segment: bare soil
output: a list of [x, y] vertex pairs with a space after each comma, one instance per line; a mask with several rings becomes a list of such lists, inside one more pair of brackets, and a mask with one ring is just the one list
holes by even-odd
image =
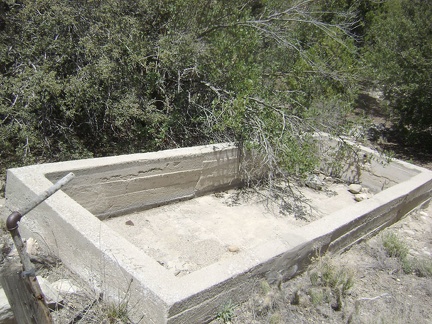
[[320, 182], [322, 186], [321, 190], [314, 190], [305, 186], [299, 187], [297, 200], [303, 199], [303, 204], [297, 203], [296, 209], [297, 214], [301, 214], [301, 218], [297, 217], [292, 211], [282, 207], [280, 203], [266, 199], [266, 190], [260, 193], [254, 190], [240, 189], [234, 189], [162, 206], [121, 216], [110, 218], [104, 221], [110, 228], [129, 240], [133, 244], [177, 276], [182, 276], [224, 259], [228, 259], [238, 252], [249, 250], [267, 241], [276, 239], [288, 233], [298, 234], [302, 226], [306, 225], [313, 221], [347, 206], [356, 204], [353, 194], [348, 191], [348, 185], [323, 176]]

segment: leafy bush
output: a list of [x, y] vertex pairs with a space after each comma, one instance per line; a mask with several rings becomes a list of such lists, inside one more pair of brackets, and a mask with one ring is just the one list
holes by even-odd
[[425, 143], [425, 135], [432, 136], [432, 99], [430, 90], [432, 86], [432, 77], [430, 73], [432, 57], [432, 26], [430, 22], [432, 18], [432, 3], [428, 1], [414, 0], [387, 0], [367, 15], [368, 25], [366, 32], [365, 58], [370, 65], [369, 78], [375, 83], [376, 87], [383, 90], [385, 99], [389, 106], [396, 121], [396, 125], [403, 136], [400, 140], [422, 145], [426, 148], [430, 148], [430, 142]]
[[214, 1], [202, 2], [190, 0], [161, 1], [145, 0], [69, 1], [51, 0], [25, 1], [5, 0], [0, 2], [2, 9], [0, 28], [0, 134], [4, 140], [0, 144], [1, 169], [24, 164], [155, 150], [223, 141], [234, 141], [246, 151], [254, 147], [264, 162], [268, 179], [287, 174], [302, 176], [315, 168], [319, 160], [311, 131], [324, 130], [339, 134], [343, 129], [343, 122], [355, 97], [356, 49], [350, 32], [353, 16], [345, 12], [334, 12], [330, 15], [320, 4], [306, 1]]

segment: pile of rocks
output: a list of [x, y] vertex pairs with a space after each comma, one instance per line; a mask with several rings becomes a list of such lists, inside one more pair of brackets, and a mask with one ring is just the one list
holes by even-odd
[[350, 184], [348, 188], [348, 191], [352, 193], [354, 196], [354, 200], [358, 202], [371, 198], [373, 195], [368, 188], [364, 187], [360, 184]]
[[[368, 188], [364, 187], [360, 184], [350, 184], [348, 187], [348, 191], [354, 195], [354, 200], [358, 202], [371, 198], [373, 195]], [[320, 191], [324, 189], [326, 185], [326, 180], [332, 180], [332, 177], [317, 176], [319, 175], [312, 174], [306, 179], [305, 184], [308, 187]]]

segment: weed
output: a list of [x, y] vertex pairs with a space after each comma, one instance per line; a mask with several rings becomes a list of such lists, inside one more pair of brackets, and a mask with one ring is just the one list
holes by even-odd
[[333, 288], [336, 287], [339, 279], [337, 275], [337, 271], [334, 266], [334, 265], [329, 262], [326, 262], [322, 264], [321, 273], [321, 277], [323, 285], [329, 287]]
[[308, 294], [311, 298], [311, 301], [313, 305], [317, 305], [321, 304], [324, 300], [324, 293], [323, 289], [315, 288], [311, 288], [308, 293]]
[[271, 315], [269, 320], [269, 324], [277, 324], [282, 323], [282, 321], [281, 314], [278, 312], [276, 312]]
[[231, 302], [233, 301], [230, 301], [228, 302], [222, 306], [221, 310], [219, 311], [217, 315], [217, 319], [221, 320], [224, 323], [230, 323], [234, 315], [234, 311], [236, 306]]
[[318, 272], [316, 271], [312, 272], [309, 275], [310, 280], [312, 285], [315, 286], [319, 285], [320, 277]]
[[425, 260], [417, 259], [413, 261], [414, 267], [414, 271], [418, 277], [432, 277], [432, 261], [430, 260]]
[[342, 294], [345, 295], [347, 291], [353, 287], [354, 283], [354, 273], [349, 269], [342, 267], [337, 266], [332, 263], [329, 258], [321, 258], [317, 267], [317, 268], [310, 272], [309, 275], [310, 280], [313, 286], [321, 286], [328, 287], [332, 289], [340, 289]]
[[129, 318], [129, 305], [130, 291], [133, 280], [131, 279], [130, 281], [127, 289], [125, 295], [122, 300], [117, 303], [112, 303], [107, 305], [106, 312], [106, 318], [108, 319], [109, 323], [131, 323], [130, 319]]
[[396, 234], [392, 233], [388, 233], [385, 235], [383, 235], [383, 245], [385, 249], [387, 256], [395, 258], [399, 260], [401, 267], [404, 273], [409, 274], [413, 273], [420, 277], [432, 277], [432, 261], [428, 260], [424, 260], [415, 258], [408, 258], [409, 248], [405, 242], [399, 238]]
[[260, 287], [263, 294], [266, 295], [272, 290], [270, 284], [265, 280], [264, 280], [260, 282]]
[[405, 242], [400, 239], [399, 239], [397, 235], [391, 232], [388, 233], [384, 235], [383, 236], [383, 245], [385, 249], [388, 256], [390, 257], [394, 257], [400, 259], [401, 261], [406, 260], [409, 251], [408, 247]]
[[400, 263], [402, 271], [407, 274], [413, 273], [413, 272], [417, 273], [416, 268], [416, 264], [418, 261], [409, 259], [408, 256], [409, 249], [408, 245], [395, 234], [390, 232], [384, 235], [382, 239], [384, 248], [388, 257], [390, 257], [398, 259]]
[[119, 321], [122, 323], [129, 323], [130, 321], [128, 315], [128, 303], [126, 302], [122, 302], [118, 304], [111, 304], [107, 306], [106, 312], [106, 316], [110, 324], [111, 323], [118, 323]]

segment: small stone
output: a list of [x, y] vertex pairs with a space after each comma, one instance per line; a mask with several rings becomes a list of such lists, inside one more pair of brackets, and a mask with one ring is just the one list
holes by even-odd
[[72, 284], [69, 280], [65, 279], [59, 279], [51, 284], [51, 286], [61, 294], [78, 294], [81, 290], [80, 288]]
[[322, 190], [324, 186], [324, 184], [318, 176], [314, 175], [311, 175], [306, 179], [305, 184], [306, 186], [313, 189], [318, 190]]
[[228, 246], [228, 251], [234, 253], [239, 252], [239, 250], [240, 250], [238, 246], [233, 245], [229, 245], [231, 246]]
[[362, 190], [362, 186], [359, 184], [351, 184], [350, 186], [349, 184], [348, 191], [351, 192], [353, 194], [359, 194]]
[[63, 300], [58, 290], [55, 289], [49, 281], [44, 278], [40, 276], [36, 276], [37, 280], [45, 298], [45, 300], [47, 304], [50, 309], [58, 309], [60, 305], [62, 305]]
[[359, 202], [365, 200], [369, 198], [367, 194], [361, 193], [357, 194], [355, 194], [354, 199], [355, 201]]
[[26, 242], [26, 250], [28, 254], [33, 255], [37, 255], [38, 253], [38, 246], [36, 240], [30, 237]]
[[176, 269], [177, 268], [175, 262], [171, 261], [166, 261], [164, 264], [165, 267], [170, 270], [172, 269]]
[[124, 223], [129, 226], [134, 226], [134, 223], [130, 220], [129, 220]]
[[422, 253], [427, 256], [430, 257], [432, 256], [431, 252], [429, 252], [427, 247], [425, 247], [422, 249]]
[[411, 236], [414, 236], [415, 234], [415, 232], [409, 229], [404, 229], [403, 232]]

